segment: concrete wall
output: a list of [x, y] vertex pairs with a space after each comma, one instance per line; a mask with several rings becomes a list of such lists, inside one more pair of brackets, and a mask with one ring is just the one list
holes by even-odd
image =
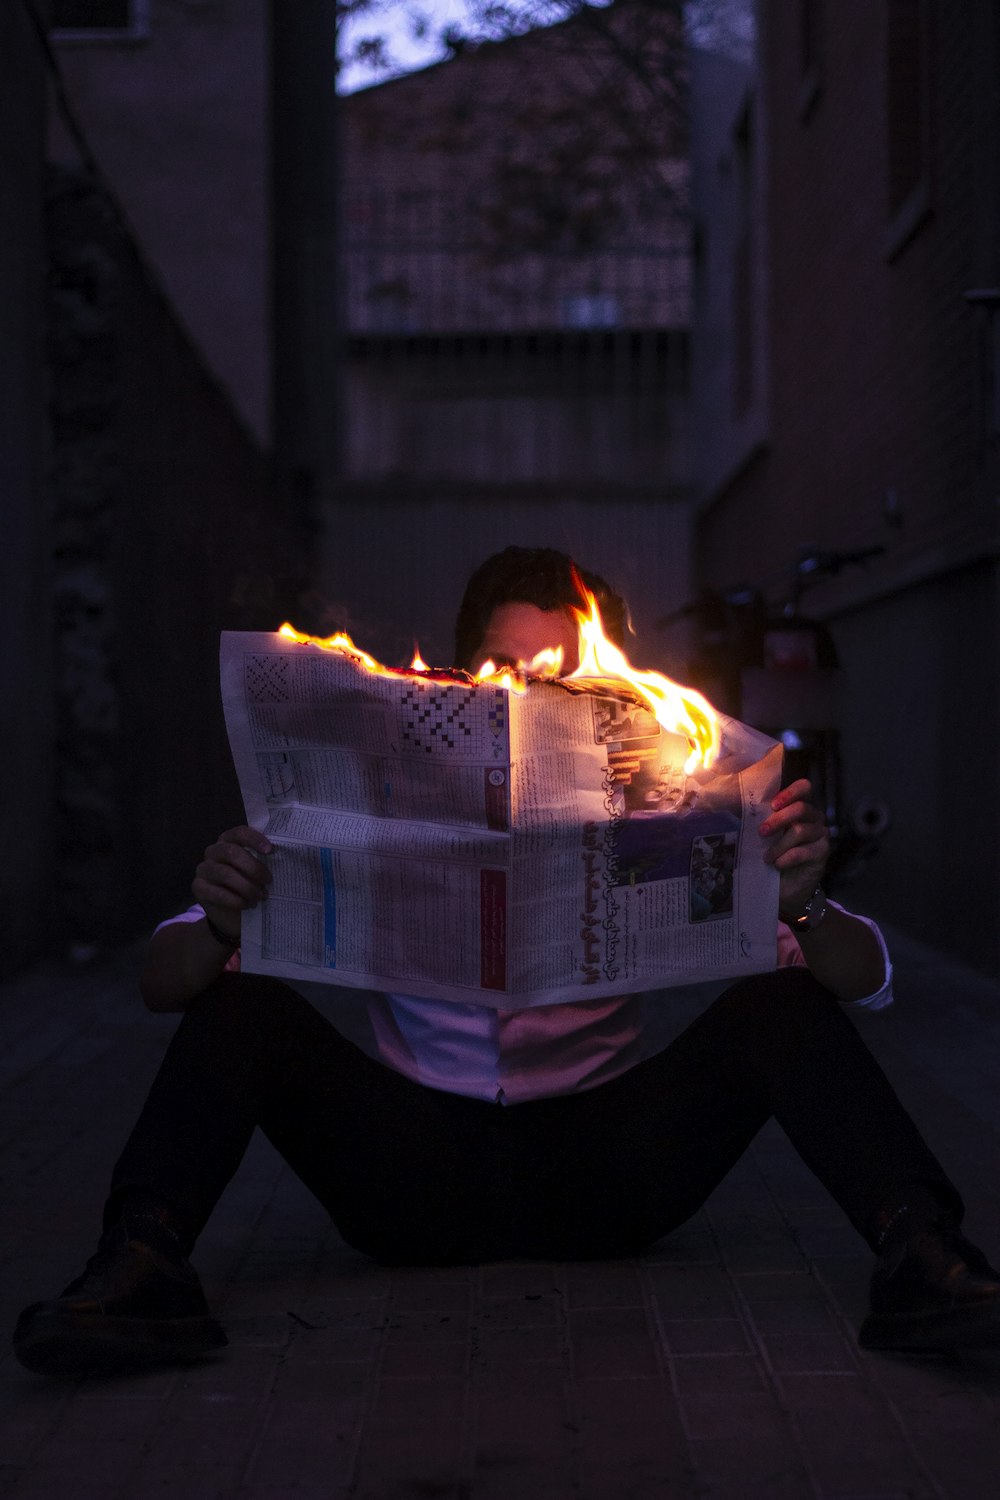
[[[268, 157], [267, 0], [227, 0], [221, 4], [191, 4], [184, 0], [148, 0], [148, 35], [138, 42], [93, 41], [56, 43], [69, 98], [91, 146], [181, 318], [244, 421], [260, 442], [267, 439], [269, 424], [267, 161]], [[74, 163], [77, 154], [56, 120], [49, 147], [54, 161]]]
[[571, 333], [517, 337], [353, 341], [346, 385], [346, 477], [351, 481], [466, 485], [471, 491], [485, 486], [573, 486], [582, 497], [599, 487], [674, 490], [686, 485], [691, 471], [688, 388], [689, 341], [685, 330]]
[[991, 969], [1000, 961], [997, 936], [1000, 925], [1000, 778], [996, 748], [1000, 731], [1000, 569], [983, 561], [838, 617], [834, 630], [845, 671], [844, 749], [849, 800], [872, 795], [887, 803], [894, 823], [875, 862], [842, 894], [862, 910], [873, 909], [905, 930]]
[[207, 842], [243, 817], [225, 738], [218, 684], [218, 634], [224, 628], [274, 628], [295, 608], [293, 539], [271, 504], [267, 464], [156, 287], [107, 199], [78, 173], [54, 169], [48, 201], [50, 398], [53, 447], [50, 500], [53, 519], [53, 590], [57, 703], [58, 909], [50, 930], [66, 944], [105, 944], [127, 939], [186, 902], [193, 870]]
[[694, 244], [694, 301], [692, 331], [692, 388], [698, 395], [692, 411], [692, 470], [697, 493], [702, 499], [717, 494], [767, 438], [769, 411], [765, 352], [767, 275], [764, 158], [753, 66], [730, 58], [694, 49], [690, 64]]
[[655, 626], [661, 615], [690, 595], [690, 507], [686, 496], [649, 495], [640, 497], [610, 488], [584, 502], [575, 494], [481, 498], [433, 493], [411, 498], [369, 497], [365, 505], [347, 504], [337, 511], [330, 535], [320, 588], [326, 626], [331, 630], [344, 623], [358, 643], [389, 663], [407, 662], [417, 641], [426, 660], [439, 666], [451, 663], [454, 618], [469, 574], [485, 557], [509, 544], [557, 547], [603, 575], [625, 595], [632, 609], [636, 634], [628, 653], [638, 665], [678, 669], [665, 655], [665, 637]]
[[4, 747], [3, 827], [5, 851], [0, 867], [0, 907], [4, 915], [4, 941], [0, 957], [0, 972], [11, 971], [44, 943], [59, 915], [53, 876], [51, 618], [49, 608], [49, 520], [43, 492], [46, 446], [44, 411], [44, 321], [42, 299], [44, 273], [42, 141], [44, 126], [44, 74], [42, 54], [22, 6], [0, 6], [0, 273], [0, 484], [4, 521], [0, 595], [0, 742]]

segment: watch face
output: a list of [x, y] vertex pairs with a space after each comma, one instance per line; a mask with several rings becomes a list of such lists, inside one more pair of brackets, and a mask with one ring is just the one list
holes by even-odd
[[825, 916], [827, 908], [827, 901], [823, 888], [818, 886], [806, 902], [803, 914], [794, 921], [793, 928], [800, 931], [809, 931], [818, 926]]
[[827, 899], [822, 889], [818, 887], [807, 904], [803, 922], [807, 930], [811, 930], [819, 926], [827, 913]]

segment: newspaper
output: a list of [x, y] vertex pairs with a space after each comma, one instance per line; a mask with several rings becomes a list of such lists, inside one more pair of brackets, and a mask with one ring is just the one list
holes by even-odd
[[776, 962], [778, 875], [763, 859], [757, 829], [780, 782], [781, 745], [733, 719], [721, 718], [722, 750], [710, 770], [685, 774], [688, 740], [664, 730], [641, 703], [611, 688], [532, 679], [523, 695], [494, 685], [414, 673], [375, 674], [357, 658], [269, 634], [229, 632], [222, 636], [221, 673], [226, 722], [249, 822], [273, 843], [271, 894], [242, 920], [242, 965], [250, 972], [513, 1009], [608, 996], [773, 969]]

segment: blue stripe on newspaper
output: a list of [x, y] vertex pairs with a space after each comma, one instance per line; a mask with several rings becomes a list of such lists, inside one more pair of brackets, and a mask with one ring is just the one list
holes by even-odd
[[324, 952], [324, 967], [336, 968], [336, 892], [334, 874], [332, 849], [320, 848], [320, 857], [324, 897], [323, 928]]

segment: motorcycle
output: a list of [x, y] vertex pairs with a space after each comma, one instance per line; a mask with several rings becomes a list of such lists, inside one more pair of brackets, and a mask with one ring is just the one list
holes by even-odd
[[890, 810], [882, 800], [865, 796], [845, 809], [838, 709], [841, 670], [833, 638], [826, 625], [802, 612], [802, 596], [816, 580], [836, 576], [845, 566], [864, 565], [886, 549], [876, 546], [852, 551], [807, 550], [797, 559], [780, 603], [768, 603], [762, 585], [741, 585], [725, 590], [704, 589], [696, 599], [655, 622], [661, 630], [689, 620], [695, 629], [695, 646], [684, 677], [718, 708], [780, 741], [784, 747], [784, 784], [806, 776], [825, 816], [832, 844], [826, 882], [830, 888], [845, 883], [875, 856], [890, 826]]

